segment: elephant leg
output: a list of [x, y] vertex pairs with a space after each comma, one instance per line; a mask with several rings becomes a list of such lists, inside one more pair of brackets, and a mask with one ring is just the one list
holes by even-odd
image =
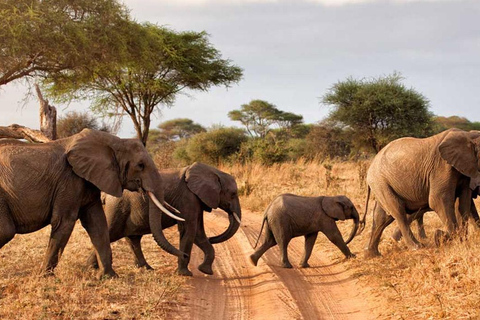
[[288, 256], [288, 245], [291, 241], [291, 237], [287, 235], [282, 235], [278, 240], [278, 244], [280, 249], [282, 265], [283, 268], [291, 268], [293, 267], [289, 261]]
[[112, 267], [112, 253], [110, 245], [110, 240], [106, 218], [100, 201], [96, 201], [93, 205], [81, 211], [80, 218], [82, 225], [87, 232], [90, 238], [96, 252], [97, 261], [99, 262], [99, 268], [100, 270], [98, 276], [100, 278], [104, 276], [111, 277], [116, 277], [117, 275]]
[[76, 219], [73, 214], [67, 215], [60, 217], [58, 212], [52, 216], [57, 217], [57, 218], [52, 219], [52, 226], [50, 238], [48, 244], [44, 261], [42, 265], [42, 272], [46, 275], [53, 275], [53, 271], [58, 264], [58, 262], [69, 239], [74, 227]]
[[314, 232], [316, 233], [311, 233], [304, 236], [305, 238], [305, 252], [303, 258], [302, 257], [301, 267], [304, 268], [310, 267], [309, 263], [308, 265], [308, 260], [310, 257], [315, 243], [318, 235], [318, 232]]
[[0, 198], [0, 249], [7, 243], [14, 238], [16, 232], [16, 228], [13, 220], [10, 214], [10, 211], [5, 201]]
[[339, 248], [344, 255], [348, 258], [355, 257], [355, 256], [350, 250], [346, 244], [335, 222], [335, 221], [332, 220], [326, 227], [324, 233], [331, 242]]
[[471, 203], [471, 215], [475, 223], [475, 224], [479, 229], [480, 227], [480, 218], [474, 202], [472, 198]]
[[183, 256], [178, 257], [178, 263], [177, 274], [187, 276], [193, 276], [192, 272], [188, 268], [188, 266], [190, 259], [192, 249], [196, 232], [196, 227], [190, 224], [183, 223], [179, 223], [178, 227], [180, 232], [180, 250], [188, 255], [187, 257]]
[[460, 225], [461, 227], [460, 231], [462, 236], [466, 238], [468, 231], [468, 220], [471, 214], [472, 195], [471, 190], [467, 188], [467, 191], [463, 191], [460, 195], [458, 201], [458, 209], [461, 221]]
[[[87, 260], [87, 266], [91, 267], [95, 269], [99, 269], [99, 267], [96, 252], [95, 250], [92, 250]], [[110, 242], [112, 243], [117, 241], [123, 237], [123, 236], [116, 235], [111, 232], [110, 233]]]
[[373, 217], [372, 230], [368, 246], [365, 250], [365, 256], [367, 257], [380, 256], [380, 251], [379, 253], [378, 247], [382, 233], [383, 233], [384, 229], [394, 221], [393, 217], [386, 214], [385, 210], [379, 205], [377, 204], [374, 210]]
[[419, 213], [419, 214], [416, 220], [417, 220], [417, 230], [418, 234], [421, 239], [425, 239], [427, 238], [424, 226], [424, 213]]
[[266, 231], [265, 238], [263, 243], [250, 257], [251, 262], [256, 266], [260, 257], [269, 249], [274, 246], [278, 244], [277, 243], [270, 228], [267, 225]]
[[[423, 223], [423, 217], [425, 212], [421, 211], [417, 211], [416, 213], [407, 216], [407, 220], [409, 225], [411, 225], [415, 220], [417, 223], [417, 231], [419, 235], [420, 238], [425, 239], [426, 239], [426, 235]], [[391, 237], [393, 239], [397, 242], [401, 240], [402, 236], [401, 229], [397, 226], [394, 232]]]
[[153, 268], [147, 263], [145, 258], [141, 247], [141, 243], [142, 235], [131, 235], [133, 236], [128, 236], [125, 238], [127, 243], [134, 254], [135, 258], [135, 266], [139, 268], [144, 268], [148, 270], [153, 270]]
[[203, 263], [199, 265], [198, 269], [202, 272], [206, 274], [213, 275], [212, 265], [215, 258], [215, 251], [212, 245], [209, 241], [204, 229], [203, 220], [203, 214], [200, 223], [197, 228], [197, 231], [194, 243], [202, 250], [204, 254], [204, 258]]

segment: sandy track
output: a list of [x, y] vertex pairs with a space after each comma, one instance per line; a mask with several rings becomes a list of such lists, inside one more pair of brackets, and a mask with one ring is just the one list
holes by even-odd
[[[261, 225], [262, 216], [245, 211], [241, 228], [234, 237], [224, 243], [215, 245], [216, 255], [213, 276], [204, 275], [196, 269], [203, 259], [203, 253], [195, 247], [190, 265], [194, 277], [188, 281], [188, 289], [184, 291], [180, 299], [183, 303], [179, 310], [172, 314], [172, 318], [209, 319], [276, 319], [373, 319], [369, 312], [361, 295], [362, 290], [341, 263], [332, 263], [321, 257], [322, 250], [315, 248], [309, 261], [311, 268], [302, 269], [297, 267], [304, 249], [303, 237], [292, 240], [289, 247], [289, 257], [295, 269], [285, 269], [280, 267], [279, 247], [272, 248], [260, 259], [257, 268], [251, 264], [248, 257], [253, 251], [253, 247]], [[224, 230], [228, 222], [223, 212], [215, 212], [211, 214], [205, 214], [205, 223], [208, 234], [218, 234]]]

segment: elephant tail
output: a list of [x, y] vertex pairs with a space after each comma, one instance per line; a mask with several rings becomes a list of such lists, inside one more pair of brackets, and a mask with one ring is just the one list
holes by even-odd
[[265, 223], [267, 220], [266, 214], [263, 219], [260, 231], [255, 244], [254, 246], [254, 250], [256, 248], [260, 239]]
[[358, 232], [357, 235], [360, 235], [363, 231], [365, 229], [366, 221], [366, 216], [368, 212], [368, 206], [371, 190], [370, 186], [367, 183], [367, 194], [365, 207], [365, 211], [362, 218], [360, 219]]

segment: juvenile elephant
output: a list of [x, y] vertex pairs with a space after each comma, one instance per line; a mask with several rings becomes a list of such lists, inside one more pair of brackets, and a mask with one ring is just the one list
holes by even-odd
[[[458, 197], [458, 209], [464, 225], [471, 211], [472, 193], [480, 184], [480, 131], [467, 132], [456, 129], [450, 129], [431, 137], [422, 139], [414, 138], [401, 138], [390, 143], [375, 156], [367, 173], [367, 184], [375, 196], [378, 205], [374, 211], [374, 216], [371, 237], [365, 252], [366, 256], [374, 256], [379, 255], [378, 246], [383, 230], [395, 219], [407, 244], [410, 248], [417, 248], [422, 245], [415, 239], [408, 225], [407, 214], [426, 210], [430, 208], [438, 214], [450, 234], [457, 231], [458, 225], [455, 213], [455, 202]], [[361, 222], [363, 226], [365, 219], [365, 215]]]
[[[52, 228], [49, 242], [42, 268], [45, 273], [52, 273], [68, 241], [77, 219], [80, 219], [92, 242], [100, 262], [100, 275], [114, 276], [115, 272], [112, 268], [112, 259], [106, 221], [100, 198], [100, 190], [115, 196], [121, 196], [123, 189], [146, 192], [157, 201], [163, 211], [169, 213], [162, 204], [164, 200], [162, 180], [146, 150], [138, 140], [122, 139], [106, 133], [87, 129], [71, 137], [43, 144], [32, 144], [8, 140], [0, 143], [0, 249], [16, 235], [34, 232], [50, 224]], [[164, 249], [173, 254], [185, 255], [168, 243], [161, 231], [161, 214], [157, 210], [156, 222], [152, 223], [157, 225], [156, 239]]]
[[[330, 241], [338, 247], [347, 258], [354, 257], [347, 245], [354, 237], [358, 229], [359, 221], [359, 215], [353, 203], [345, 196], [326, 197], [322, 196], [318, 197], [306, 197], [289, 194], [282, 194], [273, 200], [265, 212], [260, 233], [257, 239], [256, 247], [264, 226], [266, 223], [266, 232], [264, 242], [250, 257], [253, 264], [257, 265], [259, 258], [270, 248], [278, 244], [282, 255], [282, 266], [285, 268], [293, 268], [288, 259], [287, 248], [289, 243], [292, 238], [300, 236], [305, 236], [305, 252], [301, 264], [302, 267], [309, 267], [308, 260], [310, 256], [319, 231], [324, 233]], [[354, 219], [354, 226], [347, 241], [344, 241], [335, 221], [347, 219]]]
[[[212, 265], [215, 257], [215, 253], [212, 244], [225, 241], [232, 237], [240, 226], [241, 210], [235, 179], [230, 175], [215, 168], [201, 163], [195, 163], [187, 167], [160, 171], [165, 187], [165, 200], [181, 211], [187, 221], [179, 224], [180, 236], [180, 250], [190, 255], [194, 242], [204, 253], [204, 261], [198, 268], [202, 273], [213, 274]], [[148, 199], [142, 195], [125, 191], [121, 199], [106, 195], [104, 199], [104, 209], [106, 214], [110, 237], [110, 241], [114, 242], [125, 237], [135, 256], [135, 264], [139, 267], [152, 269], [146, 261], [141, 248], [141, 239], [143, 235], [151, 233], [152, 228], [149, 222], [149, 215], [153, 214], [149, 210]], [[220, 208], [228, 213], [229, 225], [226, 231], [220, 235], [207, 239], [204, 228], [203, 211], [211, 212], [212, 208]], [[192, 272], [188, 269], [189, 255], [178, 258], [178, 274], [192, 276]], [[162, 221], [162, 227], [167, 228], [176, 224], [176, 220], [163, 216]], [[89, 264], [95, 266], [96, 260], [95, 254], [89, 257]]]

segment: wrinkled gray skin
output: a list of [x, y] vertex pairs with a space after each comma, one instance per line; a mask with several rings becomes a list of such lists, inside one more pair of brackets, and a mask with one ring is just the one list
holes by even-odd
[[[429, 208], [427, 209], [421, 210], [407, 217], [407, 220], [409, 224], [413, 223], [415, 220], [417, 223], [417, 232], [420, 238], [425, 239], [427, 238], [424, 226], [423, 218], [425, 213], [432, 210]], [[470, 216], [473, 220], [477, 228], [480, 228], [480, 219], [473, 198], [470, 206], [471, 208]], [[397, 227], [391, 237], [396, 241], [400, 241], [402, 235], [400, 229]], [[456, 213], [457, 217], [460, 217], [458, 206], [458, 201], [456, 201], [456, 207], [455, 205]], [[476, 191], [478, 194], [478, 187]]]
[[[461, 217], [461, 225], [465, 224], [471, 211], [472, 193], [480, 184], [480, 131], [467, 132], [456, 129], [450, 129], [431, 137], [422, 139], [412, 138], [404, 138], [393, 141], [380, 151], [373, 160], [367, 174], [367, 182], [369, 187], [374, 194], [378, 204], [374, 212], [372, 231], [368, 246], [364, 252], [367, 257], [380, 255], [378, 247], [383, 230], [395, 219], [408, 246], [414, 249], [422, 246], [411, 232], [407, 218], [407, 214], [412, 214], [420, 210], [425, 211], [430, 208], [438, 214], [448, 231], [447, 238], [457, 232], [458, 224], [455, 214], [455, 199], [459, 201], [458, 209]], [[365, 215], [360, 223], [364, 224]]]
[[[107, 133], [87, 129], [71, 137], [47, 143], [39, 144], [16, 142], [9, 140], [0, 143], [0, 249], [17, 234], [34, 232], [50, 224], [52, 229], [42, 269], [45, 274], [52, 274], [72, 232], [76, 220], [80, 219], [92, 242], [100, 262], [99, 276], [116, 276], [115, 272], [112, 268], [112, 254], [107, 230], [107, 223], [100, 198], [100, 190], [115, 196], [121, 196], [123, 188], [134, 191], [144, 190], [153, 192], [163, 203], [163, 187], [161, 178], [147, 152], [139, 140], [121, 139]], [[173, 253], [182, 254], [168, 243], [162, 233], [157, 239]], [[157, 220], [161, 221], [159, 213]]]
[[[309, 267], [308, 260], [310, 256], [319, 231], [324, 233], [330, 241], [338, 247], [347, 258], [354, 257], [347, 245], [353, 238], [358, 230], [359, 220], [359, 215], [353, 203], [346, 196], [326, 197], [306, 197], [289, 194], [282, 194], [273, 200], [273, 201], [266, 210], [259, 236], [259, 239], [265, 223], [266, 225], [266, 233], [263, 244], [249, 257], [253, 264], [257, 265], [259, 258], [269, 249], [277, 244], [279, 245], [282, 257], [282, 266], [285, 268], [293, 268], [288, 259], [287, 247], [292, 238], [300, 236], [305, 236], [305, 252], [301, 263], [301, 267]], [[335, 221], [347, 219], [354, 219], [354, 226], [348, 240], [344, 241]]]
[[[200, 163], [195, 163], [190, 166], [180, 169], [160, 170], [165, 187], [165, 201], [180, 211], [187, 222], [179, 223], [180, 239], [180, 250], [190, 255], [194, 242], [204, 253], [204, 261], [198, 268], [202, 273], [213, 274], [212, 265], [215, 257], [215, 253], [212, 244], [225, 241], [232, 237], [241, 225], [233, 218], [233, 211], [241, 218], [241, 211], [235, 179], [230, 175], [210, 166]], [[146, 261], [141, 248], [141, 239], [143, 235], [151, 233], [148, 216], [153, 213], [149, 210], [148, 199], [141, 195], [125, 191], [122, 198], [106, 196], [104, 200], [104, 207], [108, 223], [110, 238], [112, 242], [125, 237], [135, 256], [135, 263], [137, 267], [152, 268]], [[203, 214], [204, 210], [209, 212], [213, 209], [220, 208], [228, 213], [229, 225], [226, 231], [220, 235], [211, 238], [207, 238], [204, 227]], [[179, 257], [177, 274], [191, 276], [191, 272], [188, 268], [190, 257]], [[162, 219], [162, 228], [169, 228], [178, 222], [164, 215]], [[95, 266], [96, 260], [93, 254], [89, 259], [89, 264]]]

